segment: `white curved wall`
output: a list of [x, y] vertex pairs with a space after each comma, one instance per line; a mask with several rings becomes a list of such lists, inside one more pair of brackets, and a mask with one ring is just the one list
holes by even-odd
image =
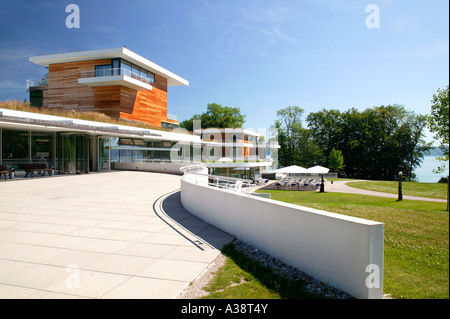
[[181, 201], [184, 208], [194, 215], [248, 243], [319, 280], [346, 292], [357, 298], [382, 298], [384, 224], [377, 222], [341, 215], [234, 192], [210, 187], [196, 183], [184, 175], [181, 181]]
[[112, 167], [116, 170], [127, 170], [148, 171], [159, 172], [170, 173], [181, 174], [180, 169], [181, 167], [186, 166], [186, 164], [168, 163], [157, 163], [159, 162], [152, 163], [142, 162], [124, 163], [115, 162]]

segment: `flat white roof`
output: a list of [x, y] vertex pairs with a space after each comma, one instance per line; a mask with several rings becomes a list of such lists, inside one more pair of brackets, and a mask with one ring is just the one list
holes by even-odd
[[203, 129], [195, 129], [194, 132], [196, 134], [201, 134], [205, 133], [207, 134], [212, 133], [216, 133], [235, 134], [243, 134], [253, 136], [262, 136], [264, 135], [251, 130], [243, 128], [205, 128]]
[[110, 58], [122, 58], [147, 70], [166, 78], [169, 86], [188, 86], [190, 82], [154, 63], [143, 57], [124, 47], [96, 50], [72, 52], [68, 53], [46, 55], [30, 57], [29, 61], [42, 66], [47, 67], [51, 64], [74, 62]]
[[[37, 113], [26, 112], [0, 108], [0, 126], [15, 129], [39, 129], [53, 131], [80, 131], [93, 134], [117, 136], [126, 136], [146, 139], [169, 140], [167, 141], [185, 142], [202, 143], [198, 136], [174, 132], [170, 132], [144, 128], [134, 127], [122, 125], [77, 119], [50, 115]], [[13, 121], [2, 121], [2, 117], [7, 117]], [[17, 123], [13, 122], [15, 118], [19, 121]], [[108, 133], [102, 130], [110, 130]]]

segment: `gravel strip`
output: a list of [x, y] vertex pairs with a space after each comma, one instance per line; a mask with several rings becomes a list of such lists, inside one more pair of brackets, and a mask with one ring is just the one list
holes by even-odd
[[306, 282], [304, 287], [308, 292], [322, 295], [323, 296], [328, 299], [355, 299], [350, 295], [337, 289], [317, 280], [301, 271], [300, 271], [293, 267], [285, 264], [279, 260], [269, 255], [258, 249], [240, 241], [236, 240], [234, 243], [237, 249], [253, 260], [257, 261], [262, 265], [270, 268], [276, 273], [283, 275], [291, 280], [302, 280]]
[[[271, 269], [276, 273], [283, 275], [292, 280], [302, 280], [306, 282], [304, 287], [308, 292], [322, 295], [323, 296], [328, 299], [354, 299], [352, 296], [317, 280], [311, 277], [291, 266], [285, 264], [273, 257], [256, 248], [236, 239], [233, 243], [238, 251], [242, 252], [248, 257]], [[179, 299], [193, 299], [208, 295], [208, 292], [204, 291], [203, 289], [210, 281], [213, 277], [215, 272], [225, 263], [226, 257], [221, 254], [212, 264], [181, 293], [176, 297]]]

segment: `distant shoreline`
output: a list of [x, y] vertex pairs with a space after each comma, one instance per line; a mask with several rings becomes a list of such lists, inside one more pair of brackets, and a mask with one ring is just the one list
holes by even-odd
[[440, 174], [434, 174], [432, 169], [436, 169], [441, 163], [437, 160], [436, 161], [436, 156], [440, 155], [426, 155], [423, 160], [421, 166], [416, 168], [413, 172], [416, 174], [416, 178], [419, 182], [428, 183], [437, 183], [441, 177], [446, 177], [449, 173], [448, 166], [446, 171]]

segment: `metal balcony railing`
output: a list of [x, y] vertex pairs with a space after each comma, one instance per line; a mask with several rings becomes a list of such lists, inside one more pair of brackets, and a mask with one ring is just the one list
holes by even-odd
[[111, 68], [109, 69], [103, 69], [87, 71], [83, 71], [81, 74], [81, 78], [106, 77], [104, 76], [115, 76], [124, 75], [140, 81], [147, 84], [151, 85], [155, 82], [153, 77], [141, 75], [128, 69], [122, 68]]
[[239, 193], [245, 193], [250, 194], [255, 186], [252, 180], [213, 175], [205, 174], [201, 172], [206, 166], [203, 162], [202, 164], [192, 165], [186, 166], [179, 169], [184, 173], [184, 177], [185, 177], [194, 182], [200, 184], [206, 184], [205, 181], [207, 181], [207, 186], [223, 189], [232, 190]]
[[167, 114], [167, 119], [177, 121], [177, 116], [172, 114]]
[[26, 80], [26, 90], [29, 91], [30, 87], [31, 87], [48, 86], [48, 80], [42, 79], [40, 80]]

